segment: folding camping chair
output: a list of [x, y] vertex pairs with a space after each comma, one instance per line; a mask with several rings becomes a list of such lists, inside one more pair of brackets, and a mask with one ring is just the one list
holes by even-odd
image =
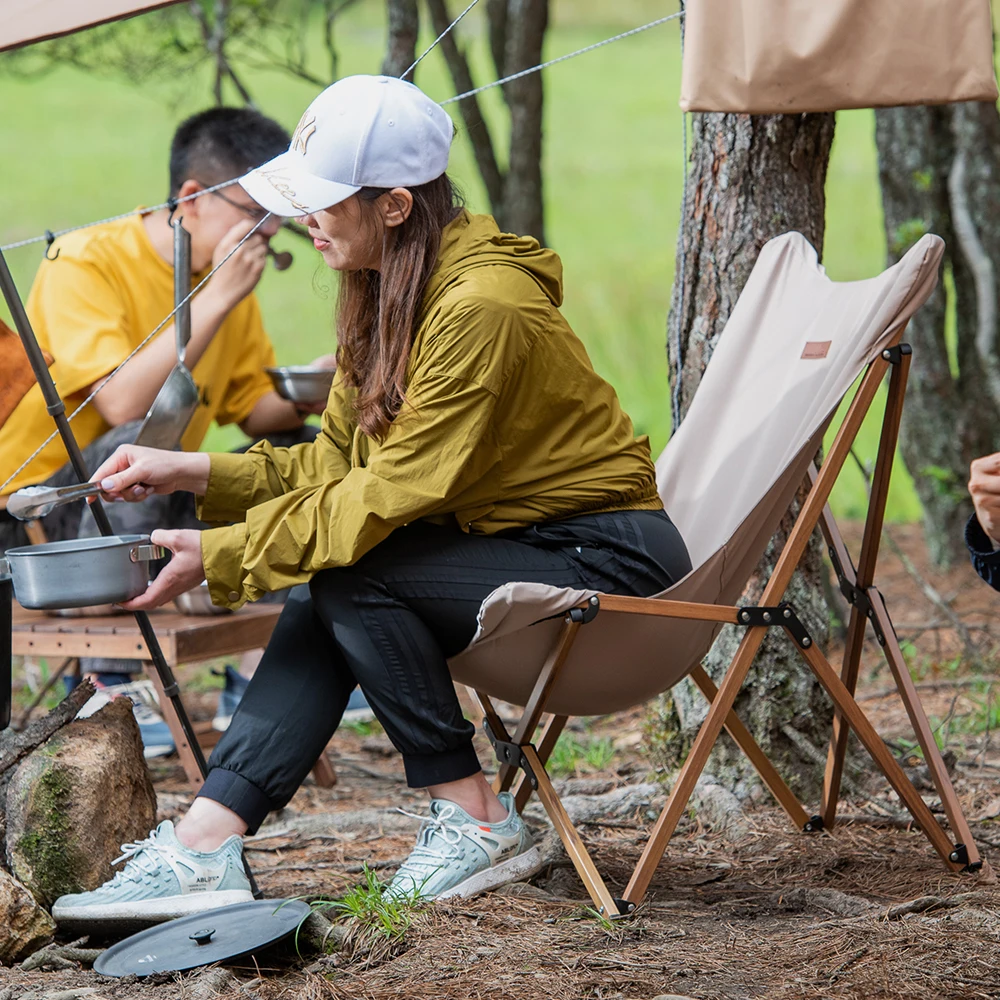
[[[682, 581], [650, 599], [514, 582], [491, 593], [480, 610], [479, 627], [471, 645], [451, 661], [452, 677], [474, 688], [484, 709], [484, 726], [501, 764], [494, 788], [508, 789], [522, 771], [514, 796], [519, 810], [536, 790], [595, 904], [608, 916], [626, 915], [641, 901], [723, 726], [751, 760], [764, 782], [800, 831], [834, 826], [848, 730], [852, 728], [949, 868], [979, 868], [981, 861], [901, 653], [883, 600], [874, 585], [874, 572], [911, 351], [901, 340], [907, 322], [935, 287], [944, 242], [927, 234], [897, 264], [871, 280], [843, 283], [829, 281], [804, 236], [791, 232], [766, 243], [712, 357], [688, 414], [657, 464], [658, 484], [666, 509], [686, 540], [694, 568]], [[569, 715], [603, 714], [632, 707], [670, 688], [689, 675], [712, 705], [621, 899], [611, 896], [545, 772], [545, 763]], [[836, 706], [821, 811], [808, 814], [732, 710], [765, 633], [772, 627], [783, 628]], [[866, 623], [870, 620], [890, 665], [957, 842], [951, 842], [853, 697]], [[816, 525], [824, 532], [836, 572], [852, 607], [844, 658], [839, 677], [783, 595]], [[826, 502], [885, 373], [891, 372], [874, 480], [858, 566], [855, 570]], [[751, 575], [803, 482], [809, 489], [757, 606], [736, 605]], [[699, 663], [725, 623], [746, 630], [718, 690]], [[828, 424], [861, 370], [865, 370], [828, 455], [818, 471], [812, 466]], [[526, 707], [512, 735], [508, 733], [493, 707], [492, 696]]]

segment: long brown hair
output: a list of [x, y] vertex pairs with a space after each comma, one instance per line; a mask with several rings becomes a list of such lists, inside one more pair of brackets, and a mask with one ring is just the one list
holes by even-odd
[[366, 435], [381, 441], [404, 403], [406, 370], [425, 289], [437, 262], [443, 228], [459, 214], [462, 202], [446, 173], [432, 181], [409, 189], [414, 201], [409, 217], [398, 227], [385, 227], [373, 202], [388, 190], [364, 187], [358, 194], [363, 223], [372, 233], [373, 239], [382, 241], [381, 270], [365, 269], [341, 272], [337, 305], [338, 369], [348, 384], [358, 389], [355, 406], [359, 426]]

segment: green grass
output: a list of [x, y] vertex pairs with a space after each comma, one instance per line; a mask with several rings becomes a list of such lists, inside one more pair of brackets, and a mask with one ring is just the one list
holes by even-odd
[[[596, 368], [616, 387], [639, 432], [649, 434], [656, 455], [669, 434], [669, 399], [664, 346], [666, 314], [673, 274], [682, 180], [681, 115], [677, 106], [680, 64], [676, 21], [546, 70], [545, 175], [549, 239], [565, 263], [566, 315], [587, 346]], [[65, 69], [29, 83], [0, 77], [0, 146], [4, 151], [4, 180], [0, 216], [0, 244], [163, 200], [166, 193], [166, 148], [176, 122], [209, 102], [204, 79], [136, 86]], [[883, 266], [884, 250], [871, 111], [841, 113], [829, 172], [826, 266], [835, 280], [875, 275]], [[260, 288], [265, 318], [281, 363], [303, 362], [332, 348], [333, 277], [298, 240], [284, 235], [275, 242], [296, 252], [295, 266], [283, 275], [269, 270]], [[567, 52], [670, 12], [673, 3], [631, 0], [609, 5], [593, 0], [557, 0], [546, 47], [547, 58]], [[342, 74], [377, 71], [383, 49], [383, 4], [368, 0], [349, 11], [339, 29]], [[271, 73], [248, 78], [262, 110], [293, 127], [315, 88]], [[487, 205], [465, 136], [460, 133], [450, 168], [476, 211]], [[474, 10], [458, 29], [470, 51], [477, 82], [492, 80], [481, 17]], [[418, 83], [441, 100], [453, 93], [441, 57], [435, 52], [420, 66]], [[910, 482], [900, 474], [889, 498], [889, 519], [911, 520], [920, 514]], [[832, 502], [836, 513], [857, 516], [863, 508], [864, 485], [859, 475], [839, 485]], [[11, 269], [25, 295], [42, 251], [33, 247], [10, 253]], [[210, 450], [231, 447], [241, 438], [235, 428], [214, 428], [205, 443]], [[873, 459], [878, 425], [869, 420], [859, 446], [864, 457]], [[493, 122], [506, 121], [498, 90], [482, 98]]]
[[581, 773], [603, 771], [611, 765], [615, 754], [613, 740], [609, 737], [599, 737], [587, 736], [581, 739], [569, 733], [562, 733], [556, 743], [549, 759], [548, 768], [553, 775], [565, 777], [575, 776]]

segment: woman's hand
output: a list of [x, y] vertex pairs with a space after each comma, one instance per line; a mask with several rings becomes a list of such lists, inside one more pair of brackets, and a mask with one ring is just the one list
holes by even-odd
[[144, 593], [121, 605], [125, 610], [132, 611], [148, 610], [166, 604], [179, 594], [198, 586], [205, 578], [200, 539], [201, 532], [194, 530], [167, 530], [157, 529], [151, 533], [151, 544], [163, 546], [173, 553], [172, 558]]
[[203, 495], [206, 491], [211, 461], [207, 454], [176, 452], [131, 445], [121, 445], [96, 471], [91, 479], [101, 484], [104, 500], [137, 502], [152, 494], [166, 494], [181, 490]]

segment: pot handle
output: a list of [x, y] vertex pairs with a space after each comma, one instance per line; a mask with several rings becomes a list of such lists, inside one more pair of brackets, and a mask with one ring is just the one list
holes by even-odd
[[162, 546], [150, 544], [141, 544], [133, 547], [130, 551], [130, 560], [133, 562], [151, 561], [165, 557], [168, 551]]

